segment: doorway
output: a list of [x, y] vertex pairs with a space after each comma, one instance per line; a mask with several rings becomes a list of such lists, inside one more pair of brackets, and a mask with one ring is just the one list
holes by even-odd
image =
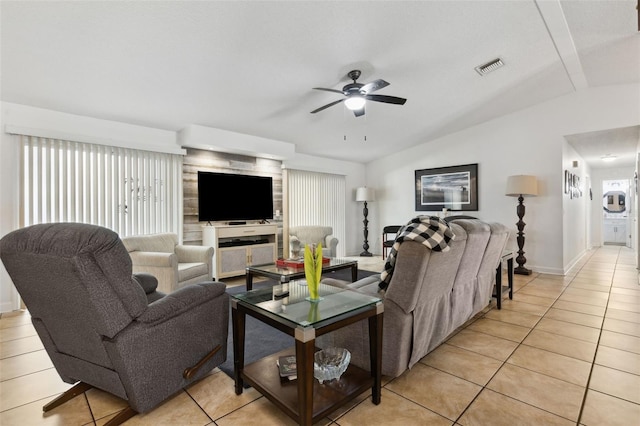
[[602, 184], [603, 188], [602, 208], [603, 214], [603, 244], [608, 245], [617, 245], [631, 247], [631, 240], [630, 235], [632, 231], [632, 227], [630, 222], [631, 214], [630, 216], [631, 203], [629, 190], [630, 184], [629, 179], [618, 179], [616, 180], [604, 180]]

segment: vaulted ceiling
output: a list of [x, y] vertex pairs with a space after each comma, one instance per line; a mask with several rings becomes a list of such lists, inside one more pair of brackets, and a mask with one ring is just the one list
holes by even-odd
[[[640, 45], [636, 0], [603, 1], [526, 0], [496, 1], [272, 1], [135, 1], [1, 2], [1, 100], [82, 115], [177, 131], [191, 123], [293, 143], [299, 153], [363, 162], [586, 87], [640, 82]], [[368, 102], [365, 115], [357, 118], [340, 103], [313, 115], [310, 111], [340, 98], [341, 94], [311, 89], [317, 87], [338, 89], [350, 82], [346, 75], [352, 68], [362, 70], [361, 83], [383, 78], [391, 84], [375, 93], [408, 98], [405, 106]], [[473, 68], [499, 57], [505, 65], [481, 77]]]

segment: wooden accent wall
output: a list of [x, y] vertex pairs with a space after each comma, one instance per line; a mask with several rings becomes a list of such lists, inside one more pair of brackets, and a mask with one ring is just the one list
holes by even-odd
[[[197, 172], [202, 171], [263, 176], [269, 176], [273, 178], [274, 204], [274, 216], [276, 209], [280, 211], [280, 217], [270, 221], [278, 226], [278, 257], [282, 257], [282, 223], [283, 201], [282, 161], [212, 151], [187, 148], [187, 153], [183, 160], [183, 175], [184, 219], [183, 238], [184, 244], [198, 245], [202, 244], [202, 226], [207, 223], [198, 222]], [[220, 200], [220, 202], [233, 202], [233, 200]]]

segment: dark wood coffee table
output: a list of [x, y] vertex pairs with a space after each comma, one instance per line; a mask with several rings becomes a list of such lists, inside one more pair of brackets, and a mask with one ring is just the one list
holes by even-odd
[[[372, 402], [377, 405], [381, 400], [381, 384], [383, 305], [381, 299], [349, 290], [323, 285], [319, 289], [322, 301], [313, 303], [304, 299], [308, 294], [307, 287], [294, 282], [275, 287], [289, 286], [288, 297], [282, 297], [280, 291], [273, 287], [249, 291], [231, 296], [233, 334], [235, 391], [239, 396], [243, 391], [243, 382], [248, 383], [301, 425], [311, 425], [370, 388], [372, 392]], [[317, 349], [315, 343], [316, 337], [364, 319], [368, 319], [370, 352], [370, 372], [351, 364], [338, 381], [334, 380], [320, 384], [314, 377], [314, 354]], [[249, 365], [244, 366], [244, 353], [245, 343], [245, 324], [247, 314], [295, 338], [295, 347], [266, 357]], [[276, 363], [280, 355], [291, 355], [296, 353], [297, 379], [293, 381], [281, 380]]]
[[[262, 276], [270, 278], [282, 283], [287, 283], [293, 280], [305, 278], [304, 268], [294, 268], [280, 267], [273, 263], [270, 264], [258, 265], [246, 267], [246, 286], [247, 290], [252, 290], [253, 276]], [[340, 258], [330, 258], [329, 263], [323, 265], [322, 269], [323, 273], [351, 268], [352, 282], [357, 281], [357, 274], [358, 264], [357, 260], [353, 260]]]

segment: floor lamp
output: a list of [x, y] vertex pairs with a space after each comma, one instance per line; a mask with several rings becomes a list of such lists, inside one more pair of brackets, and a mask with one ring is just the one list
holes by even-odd
[[371, 188], [363, 187], [359, 187], [356, 191], [356, 202], [364, 202], [364, 207], [363, 212], [364, 218], [363, 222], [364, 226], [364, 242], [363, 247], [364, 251], [359, 255], [365, 257], [370, 257], [373, 255], [367, 250], [369, 249], [368, 238], [368, 218], [367, 220], [368, 213], [367, 202], [375, 201], [375, 190]]
[[535, 176], [527, 175], [517, 175], [513, 176], [509, 176], [507, 181], [506, 196], [518, 196], [517, 216], [520, 220], [516, 223], [518, 231], [517, 237], [518, 251], [518, 256], [515, 258], [518, 265], [514, 270], [515, 274], [529, 275], [533, 272], [529, 269], [525, 268], [526, 259], [524, 255], [524, 247], [525, 239], [523, 230], [526, 224], [523, 220], [525, 213], [524, 196], [534, 196], [538, 195], [537, 181]]

